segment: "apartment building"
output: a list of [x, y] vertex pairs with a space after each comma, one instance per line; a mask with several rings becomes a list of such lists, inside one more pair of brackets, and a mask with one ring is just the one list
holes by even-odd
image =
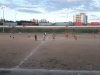
[[84, 13], [79, 13], [81, 14], [77, 14], [73, 16], [73, 22], [80, 22], [84, 24], [87, 24], [87, 15]]

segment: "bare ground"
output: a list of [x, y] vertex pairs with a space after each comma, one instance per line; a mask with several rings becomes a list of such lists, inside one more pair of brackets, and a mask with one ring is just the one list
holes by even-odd
[[[70, 34], [68, 39], [65, 38], [64, 34], [56, 34], [56, 38], [54, 42], [51, 37], [49, 39], [48, 37], [44, 43], [42, 40], [42, 34], [37, 34], [38, 36], [38, 41], [35, 41], [34, 38], [34, 33], [33, 35], [32, 33], [30, 38], [28, 38], [28, 34], [21, 33], [23, 34], [19, 35], [17, 34], [19, 33], [15, 33], [15, 37], [14, 39], [9, 37], [9, 34], [0, 34], [0, 68], [16, 68], [14, 67], [19, 66], [19, 68], [39, 69], [51, 69], [68, 70], [100, 70], [100, 59], [99, 61], [100, 54], [100, 36], [98, 33], [96, 37], [97, 38], [93, 38], [91, 34], [77, 34], [78, 40], [75, 40], [72, 35], [73, 34]], [[39, 75], [44, 75], [44, 73], [40, 74], [36, 74]], [[20, 66], [19, 64], [23, 61], [23, 62]], [[28, 58], [25, 60], [23, 59]], [[35, 52], [32, 51], [36, 50], [35, 51]], [[26, 74], [28, 75], [27, 72]], [[22, 75], [21, 73], [20, 75]], [[24, 73], [23, 75], [25, 75]], [[34, 75], [36, 75], [35, 73]], [[48, 73], [47, 75], [49, 75]], [[53, 75], [52, 73], [51, 75]], [[66, 75], [68, 75], [67, 73]], [[15, 74], [15, 71], [14, 72]]]

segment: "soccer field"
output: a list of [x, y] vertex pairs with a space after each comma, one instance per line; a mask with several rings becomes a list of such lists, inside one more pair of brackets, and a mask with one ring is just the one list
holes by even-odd
[[[78, 74], [81, 69], [82, 72], [82, 70], [91, 71], [96, 70], [100, 70], [100, 59], [99, 61], [100, 53], [100, 35], [98, 34], [97, 33], [96, 38], [93, 38], [92, 34], [77, 34], [77, 40], [75, 40], [72, 34], [69, 34], [68, 40], [67, 38], [66, 40], [65, 34], [55, 34], [55, 40], [52, 39], [52, 36], [46, 36], [46, 40], [44, 42], [43, 39], [43, 34], [37, 34], [38, 38], [37, 41], [35, 41], [34, 36], [36, 34], [32, 33], [30, 38], [28, 37], [28, 33], [21, 33], [20, 35], [17, 33], [14, 34], [14, 40], [11, 36], [11, 39], [9, 33], [0, 33], [0, 72], [1, 74], [4, 73], [10, 75], [15, 75], [14, 73], [16, 73], [16, 75], [24, 75], [28, 75], [27, 72], [28, 73], [33, 69], [37, 71], [38, 73], [33, 72], [32, 74], [33, 70], [29, 75], [55, 75], [55, 74], [55, 73], [52, 73], [52, 71], [56, 71], [58, 74], [56, 74], [56, 75], [73, 75], [78, 75]], [[79, 75], [86, 75], [84, 74], [91, 75], [95, 75], [93, 72], [93, 74], [89, 72], [90, 73], [86, 72], [85, 73], [80, 72], [81, 73], [83, 73]], [[18, 71], [22, 71], [23, 73], [19, 72], [16, 72], [16, 70]], [[74, 71], [76, 72], [70, 72], [65, 72], [68, 71]], [[43, 73], [46, 71], [47, 69], [47, 73]], [[25, 69], [25, 74], [23, 72]], [[53, 70], [51, 71], [49, 72], [48, 70]], [[74, 70], [77, 70], [78, 72], [77, 72]], [[7, 72], [5, 71], [4, 70], [7, 70]], [[98, 75], [100, 74], [95, 74]], [[60, 71], [61, 69], [61, 73]], [[57, 72], [59, 71], [59, 73]], [[3, 72], [2, 71], [3, 69]], [[9, 71], [11, 72], [8, 72]]]

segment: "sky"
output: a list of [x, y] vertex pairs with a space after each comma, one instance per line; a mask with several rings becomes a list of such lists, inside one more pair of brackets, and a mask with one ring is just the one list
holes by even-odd
[[[5, 6], [4, 13], [4, 18], [7, 20], [14, 20], [12, 21], [19, 20], [30, 20], [34, 18], [39, 20], [44, 19], [46, 19], [51, 22], [65, 22], [72, 21], [73, 23], [73, 15], [81, 13], [86, 13], [86, 14], [88, 17], [88, 22], [100, 22], [100, 0], [0, 0], [0, 7]], [[0, 9], [0, 18], [3, 18], [3, 9]]]

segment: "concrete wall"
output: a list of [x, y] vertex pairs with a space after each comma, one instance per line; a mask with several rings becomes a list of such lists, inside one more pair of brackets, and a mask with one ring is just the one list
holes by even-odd
[[13, 26], [17, 26], [17, 23], [15, 22], [4, 22], [5, 27], [6, 26], [10, 26], [8, 25]]

